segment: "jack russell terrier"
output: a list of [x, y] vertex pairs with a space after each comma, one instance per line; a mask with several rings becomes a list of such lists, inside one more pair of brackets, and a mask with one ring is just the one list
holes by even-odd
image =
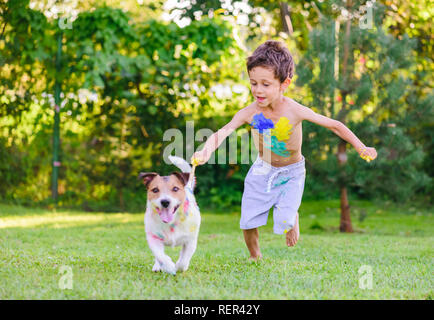
[[[169, 156], [169, 160], [183, 172], [174, 172], [167, 176], [162, 176], [154, 172], [140, 173], [139, 178], [143, 178], [143, 182], [147, 189], [147, 206], [144, 221], [147, 240], [150, 248], [155, 257], [155, 263], [152, 269], [153, 272], [163, 271], [173, 275], [178, 271], [187, 271], [190, 261], [196, 249], [201, 219], [199, 209], [194, 196], [193, 191], [195, 184], [194, 172], [188, 162], [181, 158], [173, 156]], [[182, 246], [182, 249], [176, 265], [164, 251], [164, 246]]]

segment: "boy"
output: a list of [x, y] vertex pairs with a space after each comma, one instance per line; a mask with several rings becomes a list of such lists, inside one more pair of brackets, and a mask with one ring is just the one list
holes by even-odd
[[294, 70], [293, 58], [288, 50], [280, 41], [267, 41], [256, 49], [247, 61], [247, 68], [250, 80], [252, 93], [255, 99], [253, 103], [237, 112], [231, 121], [215, 133], [209, 137], [202, 150], [194, 153], [192, 159], [196, 160], [198, 164], [206, 163], [212, 154], [227, 136], [243, 124], [250, 124], [255, 146], [258, 151], [258, 157], [251, 167], [245, 179], [242, 201], [240, 226], [243, 230], [245, 242], [250, 253], [250, 259], [256, 260], [262, 257], [259, 246], [259, 238], [258, 227], [266, 224], [269, 210], [273, 206], [274, 234], [286, 234], [286, 246], [294, 246], [299, 239], [298, 209], [300, 205], [304, 188], [305, 174], [304, 157], [301, 153], [302, 137], [302, 121], [306, 120], [328, 128], [355, 148], [363, 159], [372, 160], [376, 158], [377, 154], [375, 149], [366, 147], [343, 123], [318, 114], [306, 107], [283, 95], [293, 76]]

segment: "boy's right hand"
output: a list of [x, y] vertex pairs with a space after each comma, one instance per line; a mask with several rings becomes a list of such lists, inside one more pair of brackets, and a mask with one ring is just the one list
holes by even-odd
[[191, 163], [194, 164], [201, 165], [205, 163], [209, 160], [210, 157], [205, 150], [203, 150], [195, 152], [191, 158]]
[[377, 158], [377, 152], [375, 148], [369, 147], [360, 147], [358, 151], [361, 158], [369, 162]]

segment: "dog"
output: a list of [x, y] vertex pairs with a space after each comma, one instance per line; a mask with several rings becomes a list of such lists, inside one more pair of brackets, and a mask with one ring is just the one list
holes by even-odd
[[[155, 263], [152, 269], [155, 272], [163, 271], [170, 274], [175, 275], [177, 271], [185, 271], [189, 268], [190, 261], [196, 249], [201, 219], [199, 208], [196, 202], [193, 192], [195, 185], [195, 179], [194, 174], [190, 175], [192, 169], [188, 162], [179, 157], [169, 156], [169, 160], [183, 172], [173, 172], [167, 176], [161, 176], [157, 173], [153, 172], [143, 172], [139, 175], [147, 189], [147, 206], [144, 219], [146, 236], [148, 244], [155, 258]], [[168, 255], [164, 253], [165, 246], [182, 246], [179, 258], [175, 264]]]

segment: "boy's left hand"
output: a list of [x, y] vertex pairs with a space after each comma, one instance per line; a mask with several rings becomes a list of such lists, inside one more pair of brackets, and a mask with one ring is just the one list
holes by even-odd
[[377, 157], [377, 153], [375, 148], [367, 147], [362, 147], [357, 150], [361, 158], [369, 162]]

